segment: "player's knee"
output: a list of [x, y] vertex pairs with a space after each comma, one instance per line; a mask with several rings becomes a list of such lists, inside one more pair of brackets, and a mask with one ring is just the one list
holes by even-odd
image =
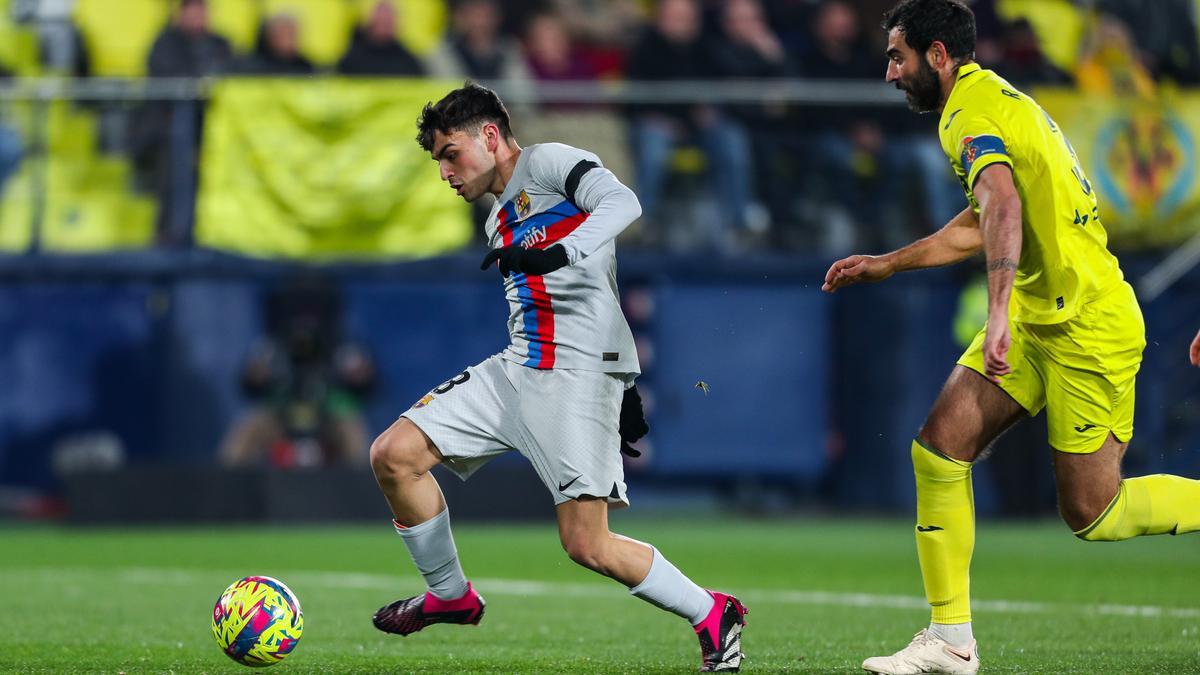
[[603, 546], [589, 537], [577, 537], [563, 538], [562, 545], [569, 558], [576, 563], [588, 569], [596, 571], [602, 571], [604, 567]]
[[406, 476], [420, 476], [433, 467], [421, 432], [413, 425], [402, 420], [378, 436], [372, 444], [370, 450], [370, 462], [373, 470], [377, 477], [399, 478]]
[[1114, 495], [1096, 494], [1098, 495], [1082, 495], [1060, 496], [1059, 503], [1059, 512], [1062, 519], [1073, 532], [1079, 532], [1087, 528], [1097, 521], [1109, 506]]
[[928, 420], [922, 427], [917, 436], [917, 441], [925, 447], [938, 449], [938, 452], [945, 452], [941, 449], [952, 447], [954, 441], [947, 434], [943, 432], [943, 426], [932, 420]]

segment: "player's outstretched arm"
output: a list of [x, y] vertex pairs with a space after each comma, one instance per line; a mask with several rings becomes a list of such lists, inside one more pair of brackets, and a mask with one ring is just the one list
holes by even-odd
[[822, 290], [833, 292], [839, 288], [857, 283], [882, 281], [897, 272], [943, 266], [955, 263], [974, 255], [983, 248], [983, 240], [978, 221], [972, 209], [968, 207], [958, 214], [937, 232], [896, 251], [880, 256], [854, 255], [835, 262], [827, 272]]
[[978, 175], [973, 190], [980, 207], [980, 229], [983, 235], [985, 253], [987, 258], [988, 288], [988, 312], [987, 333], [983, 347], [986, 374], [994, 378], [1008, 374], [1010, 370], [1006, 356], [1010, 344], [1009, 321], [1009, 302], [1022, 247], [1022, 228], [1021, 201], [1014, 182], [1011, 166], [1001, 163], [996, 163], [984, 168]]
[[1189, 353], [1191, 362], [1193, 366], [1200, 367], [1200, 333], [1199, 331], [1191, 344]]

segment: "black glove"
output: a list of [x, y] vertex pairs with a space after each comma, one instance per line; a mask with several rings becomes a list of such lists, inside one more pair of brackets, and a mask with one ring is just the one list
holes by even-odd
[[506, 277], [511, 273], [524, 273], [530, 275], [544, 275], [566, 266], [569, 262], [565, 248], [560, 243], [545, 249], [526, 249], [517, 244], [490, 250], [481, 263], [480, 269], [485, 270], [498, 260], [501, 274]]
[[640, 457], [642, 453], [630, 445], [639, 440], [648, 433], [649, 427], [645, 420], [641, 397], [635, 386], [625, 389], [620, 414], [619, 434], [622, 440], [620, 452], [631, 457]]

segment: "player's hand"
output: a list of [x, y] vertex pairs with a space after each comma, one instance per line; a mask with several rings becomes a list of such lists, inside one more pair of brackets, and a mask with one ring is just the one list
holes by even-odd
[[997, 381], [999, 377], [1010, 374], [1011, 369], [1007, 361], [1007, 353], [1011, 344], [1010, 328], [1007, 315], [989, 319], [983, 349], [985, 373], [992, 381]]
[[526, 249], [517, 244], [490, 250], [481, 263], [480, 269], [485, 270], [498, 261], [501, 274], [506, 277], [511, 273], [523, 273], [529, 275], [544, 275], [566, 266], [569, 262], [565, 248], [560, 243], [545, 249]]
[[1200, 333], [1199, 331], [1191, 344], [1189, 353], [1190, 355], [1190, 360], [1193, 366], [1200, 367]]
[[842, 287], [857, 283], [874, 282], [885, 280], [893, 274], [894, 270], [888, 259], [882, 256], [853, 255], [835, 262], [829, 269], [826, 274], [822, 290], [831, 293]]
[[645, 420], [641, 397], [635, 385], [625, 390], [620, 413], [619, 434], [622, 440], [621, 445], [621, 452], [631, 457], [640, 457], [642, 453], [630, 445], [639, 440], [648, 433], [649, 427]]

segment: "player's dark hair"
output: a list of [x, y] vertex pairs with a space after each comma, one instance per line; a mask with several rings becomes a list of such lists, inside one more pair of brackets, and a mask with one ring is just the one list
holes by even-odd
[[925, 53], [935, 40], [942, 42], [951, 58], [957, 60], [974, 57], [976, 42], [976, 27], [974, 13], [962, 0], [902, 0], [885, 14], [881, 27], [889, 32], [894, 28], [899, 28], [909, 46], [920, 54]]
[[505, 140], [512, 138], [509, 113], [495, 91], [467, 80], [463, 86], [450, 92], [435, 104], [426, 103], [417, 121], [419, 132], [416, 139], [424, 150], [432, 151], [434, 132], [446, 134], [461, 130], [476, 130], [486, 123], [495, 123]]

